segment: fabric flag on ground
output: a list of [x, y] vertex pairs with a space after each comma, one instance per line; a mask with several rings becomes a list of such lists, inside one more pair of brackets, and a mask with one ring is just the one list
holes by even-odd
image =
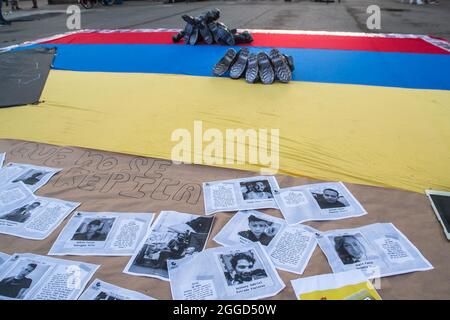
[[[38, 107], [0, 109], [0, 137], [76, 146], [169, 159], [176, 143], [170, 139], [176, 129], [188, 129], [194, 137], [194, 121], [202, 121], [200, 135], [210, 127], [225, 133], [226, 129], [279, 129], [279, 172], [292, 175], [404, 189], [419, 192], [429, 189], [450, 190], [450, 80], [450, 65], [449, 44], [445, 41], [424, 36], [378, 35], [333, 33], [254, 31], [255, 41], [249, 46], [250, 52], [269, 51], [272, 46], [294, 57], [296, 69], [290, 84], [250, 85], [244, 81], [212, 76], [211, 68], [223, 55], [228, 47], [213, 45], [188, 46], [170, 43], [173, 31], [93, 31], [76, 33], [15, 48], [19, 50], [32, 47], [57, 48], [57, 54]], [[213, 165], [259, 171], [259, 164], [229, 164], [224, 153]]]

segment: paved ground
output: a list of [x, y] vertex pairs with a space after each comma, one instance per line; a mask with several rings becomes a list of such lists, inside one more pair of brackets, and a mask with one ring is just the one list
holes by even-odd
[[[441, 0], [439, 4], [418, 6], [401, 3], [397, 0], [343, 0], [339, 3], [318, 3], [307, 0], [296, 0], [285, 2], [281, 0], [265, 1], [208, 1], [168, 4], [147, 0], [127, 1], [121, 6], [103, 7], [82, 11], [81, 28], [159, 28], [180, 28], [184, 25], [179, 15], [186, 13], [194, 15], [212, 7], [219, 7], [222, 12], [222, 21], [232, 27], [243, 28], [321, 30], [333, 31], [374, 32], [366, 29], [367, 14], [365, 9], [372, 4], [378, 4], [381, 8], [381, 30], [377, 31], [385, 33], [394, 32], [399, 33], [428, 34], [450, 39], [450, 0]], [[31, 0], [19, 0], [23, 10], [6, 14], [7, 18], [13, 21], [12, 26], [0, 26], [0, 47], [61, 33], [68, 31], [66, 25], [66, 5], [47, 5], [47, 0], [39, 0], [39, 10], [31, 9]]]

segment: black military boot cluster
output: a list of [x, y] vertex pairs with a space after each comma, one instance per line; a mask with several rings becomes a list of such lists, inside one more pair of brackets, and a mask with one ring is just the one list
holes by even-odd
[[277, 49], [272, 49], [267, 56], [266, 52], [250, 53], [249, 49], [244, 47], [237, 53], [233, 48], [229, 48], [226, 53], [216, 64], [213, 68], [213, 74], [217, 76], [224, 76], [229, 70], [229, 76], [233, 79], [238, 79], [244, 77], [248, 83], [254, 83], [259, 80], [264, 84], [272, 84], [275, 80], [279, 80], [280, 82], [287, 83], [292, 79], [292, 72], [294, 69], [294, 64], [293, 57], [283, 54]]
[[237, 33], [237, 29], [230, 29], [218, 20], [220, 16], [220, 10], [216, 8], [203, 13], [199, 17], [194, 17], [187, 15], [183, 15], [182, 19], [187, 23], [184, 30], [173, 36], [173, 42], [179, 42], [182, 38], [185, 44], [195, 45], [203, 40], [207, 44], [219, 43], [217, 44], [232, 46], [241, 43], [249, 43], [253, 41], [251, 34], [247, 31], [241, 33]]

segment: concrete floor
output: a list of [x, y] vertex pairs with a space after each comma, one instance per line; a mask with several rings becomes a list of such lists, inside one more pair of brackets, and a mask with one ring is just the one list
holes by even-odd
[[[127, 1], [121, 6], [104, 7], [100, 6], [90, 10], [82, 10], [81, 21], [81, 29], [100, 28], [105, 29], [128, 28], [182, 28], [184, 24], [179, 15], [186, 13], [195, 15], [215, 6], [221, 10], [221, 21], [233, 28], [322, 30], [331, 31], [374, 32], [366, 28], [367, 15], [366, 10], [370, 4], [378, 4], [381, 8], [381, 29], [375, 32], [392, 33], [427, 34], [450, 39], [450, 0], [441, 0], [439, 4], [418, 6], [400, 3], [400, 0], [341, 0], [341, 3], [318, 3], [307, 0], [296, 0], [285, 2], [280, 0], [254, 1], [206, 1], [187, 3], [164, 4], [160, 2], [143, 0], [139, 1]], [[13, 21], [12, 26], [0, 26], [0, 47], [70, 31], [66, 27], [66, 5], [47, 5], [45, 0], [39, 0], [39, 10], [31, 10], [31, 0], [18, 0], [24, 10], [5, 14], [6, 18]], [[5, 12], [8, 8], [3, 7]]]

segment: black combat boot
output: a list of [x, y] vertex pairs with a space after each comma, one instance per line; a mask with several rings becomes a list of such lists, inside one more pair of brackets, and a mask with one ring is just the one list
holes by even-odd
[[262, 52], [261, 51], [258, 55], [259, 76], [260, 79], [263, 84], [271, 84], [274, 82], [275, 78], [275, 73], [272, 67], [272, 65], [269, 58], [266, 53]]
[[247, 62], [249, 57], [249, 49], [247, 48], [243, 48], [237, 53], [237, 57], [236, 60], [232, 66], [231, 65], [230, 73], [230, 77], [234, 79], [237, 79], [241, 77], [245, 72], [247, 66]]
[[249, 32], [248, 31], [244, 31], [241, 33], [237, 33], [237, 30], [235, 29], [234, 28], [231, 32], [235, 31], [234, 35], [234, 39], [236, 44], [243, 43], [249, 43], [253, 42], [253, 38]]
[[217, 76], [221, 76], [223, 75], [229, 70], [231, 66], [234, 62], [236, 58], [237, 53], [236, 52], [233, 48], [229, 48], [225, 54], [216, 64], [213, 68], [213, 74]]
[[275, 73], [276, 79], [284, 83], [288, 83], [292, 78], [292, 74], [286, 59], [285, 58], [280, 52], [278, 49], [272, 49], [269, 53], [270, 60], [272, 64]]
[[234, 35], [231, 32], [223, 23], [214, 21], [209, 23], [208, 22], [208, 27], [210, 30], [214, 38], [215, 42], [219, 44], [231, 46], [235, 45]]

